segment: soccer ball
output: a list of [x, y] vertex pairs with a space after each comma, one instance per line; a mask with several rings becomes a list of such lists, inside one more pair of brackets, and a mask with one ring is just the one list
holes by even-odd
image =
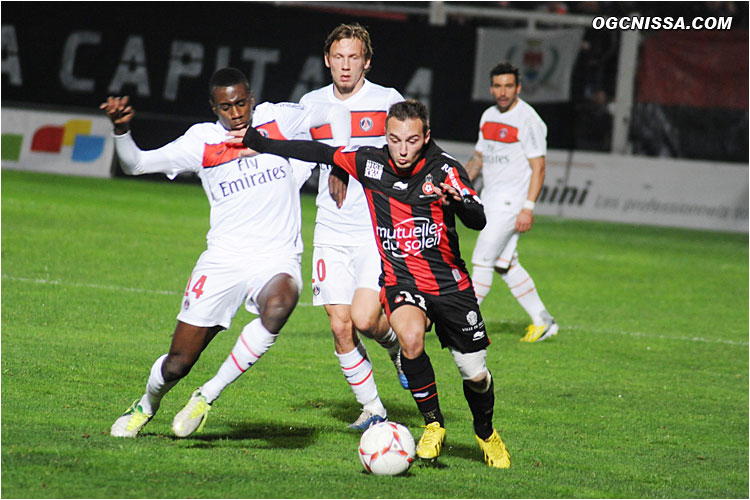
[[414, 459], [416, 448], [414, 439], [406, 427], [398, 423], [386, 421], [373, 425], [364, 432], [361, 437], [358, 450], [360, 461], [368, 472], [378, 475], [397, 475], [406, 472], [410, 467]]

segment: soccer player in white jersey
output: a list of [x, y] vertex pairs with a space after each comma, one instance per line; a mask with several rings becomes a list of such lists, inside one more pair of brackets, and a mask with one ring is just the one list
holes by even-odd
[[521, 266], [518, 258], [517, 245], [520, 234], [530, 230], [533, 222], [533, 208], [544, 181], [547, 126], [530, 105], [517, 96], [521, 91], [518, 69], [508, 62], [497, 64], [490, 72], [490, 91], [497, 103], [484, 111], [480, 121], [480, 130], [474, 153], [465, 166], [472, 181], [482, 172], [484, 185], [480, 196], [485, 205], [487, 224], [478, 237], [472, 258], [474, 287], [480, 304], [490, 291], [495, 271], [499, 273], [516, 299], [532, 319], [521, 342], [539, 342], [558, 333], [558, 325], [543, 305], [530, 274]]
[[228, 130], [245, 130], [249, 124], [271, 137], [290, 139], [306, 135], [311, 127], [330, 123], [336, 142], [347, 145], [350, 134], [350, 116], [344, 106], [306, 106], [290, 103], [277, 104], [263, 103], [254, 109], [254, 100], [246, 76], [235, 68], [223, 68], [214, 73], [209, 84], [210, 104], [219, 121], [195, 124], [176, 140], [156, 150], [141, 151], [128, 131], [134, 112], [126, 97], [110, 97], [100, 106], [113, 122], [115, 146], [123, 170], [130, 175], [163, 173], [173, 180], [180, 172], [195, 172], [200, 179], [210, 204], [210, 228], [207, 235], [207, 247], [198, 260], [187, 283], [169, 352], [156, 360], [151, 369], [145, 392], [112, 426], [111, 435], [122, 437], [135, 437], [157, 411], [164, 396], [181, 378], [185, 377], [214, 336], [230, 326], [233, 317], [244, 302], [247, 309], [259, 316], [244, 327], [233, 349], [215, 377], [194, 392], [185, 408], [175, 416], [172, 427], [176, 435], [183, 437], [202, 428], [211, 405], [225, 387], [254, 365], [273, 344], [297, 303], [301, 285], [300, 259], [303, 249], [300, 232], [301, 219], [299, 190], [306, 177], [299, 174], [310, 169], [293, 169], [289, 161], [273, 155], [243, 156], [242, 149], [226, 143]]
[[[361, 184], [350, 177], [347, 187], [337, 177], [330, 177], [331, 165], [320, 165], [320, 171], [312, 271], [313, 305], [323, 305], [327, 313], [334, 339], [335, 351], [344, 374], [363, 412], [349, 428], [364, 429], [387, 418], [387, 412], [379, 397], [372, 366], [365, 345], [358, 337], [357, 330], [386, 348], [399, 373], [399, 381], [405, 388], [409, 385], [400, 369], [398, 341], [381, 309], [379, 294], [380, 259], [371, 226], [369, 212]], [[334, 81], [328, 86], [309, 92], [301, 98], [300, 103], [344, 104], [350, 111], [352, 122], [351, 146], [384, 146], [385, 119], [391, 105], [404, 100], [399, 91], [372, 83], [364, 77], [370, 68], [373, 51], [369, 32], [357, 23], [339, 25], [327, 37], [324, 47], [324, 59]], [[332, 145], [330, 130], [326, 127], [311, 130], [312, 138]], [[329, 192], [329, 178], [335, 189], [346, 190], [346, 199], [339, 208]]]

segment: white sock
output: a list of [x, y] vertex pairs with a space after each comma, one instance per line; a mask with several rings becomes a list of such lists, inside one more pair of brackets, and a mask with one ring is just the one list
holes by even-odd
[[273, 345], [279, 334], [272, 334], [262, 325], [261, 318], [257, 318], [243, 328], [233, 349], [214, 377], [200, 387], [201, 394], [206, 397], [207, 402], [211, 403], [218, 398], [221, 392], [258, 361], [263, 354]]
[[529, 315], [535, 325], [545, 324], [540, 314], [546, 309], [545, 308], [536, 290], [535, 285], [531, 277], [525, 269], [519, 263], [513, 266], [505, 273], [501, 275], [509, 287], [514, 296]]
[[388, 331], [382, 338], [376, 340], [382, 347], [390, 351], [394, 346], [394, 345], [398, 345], [398, 339], [395, 333], [391, 327]]
[[481, 304], [484, 299], [489, 293], [493, 280], [495, 270], [491, 267], [480, 266], [475, 264], [472, 270], [472, 279], [478, 304]]
[[155, 414], [159, 407], [162, 399], [170, 389], [176, 385], [179, 380], [169, 382], [165, 382], [162, 375], [162, 365], [168, 354], [164, 354], [156, 360], [152, 366], [146, 387], [146, 392], [142, 397], [139, 404], [144, 412], [151, 415]]
[[372, 365], [367, 354], [364, 344], [361, 341], [353, 350], [348, 353], [342, 354], [335, 353], [338, 358], [343, 372], [354, 393], [357, 400], [364, 408], [380, 415], [385, 415], [385, 409], [380, 400], [374, 378]]

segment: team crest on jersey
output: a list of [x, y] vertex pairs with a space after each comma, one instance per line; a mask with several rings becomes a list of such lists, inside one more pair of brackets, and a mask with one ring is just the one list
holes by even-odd
[[318, 296], [320, 293], [320, 288], [318, 285], [314, 285], [313, 288], [313, 294], [314, 296]]
[[394, 303], [398, 304], [404, 300], [404, 296], [403, 295], [399, 295], [394, 299]]
[[367, 160], [365, 167], [364, 176], [370, 178], [377, 180], [380, 180], [382, 176], [384, 166], [381, 164], [372, 160]]
[[365, 117], [361, 119], [359, 123], [360, 129], [366, 132], [370, 131], [373, 127], [374, 124], [372, 119], [369, 117]]
[[466, 317], [468, 323], [472, 326], [476, 325], [478, 320], [478, 316], [476, 312], [474, 311], [469, 311], [469, 312]]
[[258, 128], [257, 130], [264, 138], [268, 138], [269, 137], [269, 133], [266, 129], [262, 128]]
[[422, 190], [424, 194], [429, 195], [433, 194], [434, 192], [435, 187], [433, 183], [433, 179], [432, 174], [427, 174], [425, 177], [425, 182], [422, 187]]
[[508, 134], [508, 129], [504, 127], [499, 131], [499, 137], [502, 139], [506, 138]]
[[184, 302], [183, 303], [183, 307], [185, 310], [189, 309], [190, 305], [189, 299], [185, 298]]

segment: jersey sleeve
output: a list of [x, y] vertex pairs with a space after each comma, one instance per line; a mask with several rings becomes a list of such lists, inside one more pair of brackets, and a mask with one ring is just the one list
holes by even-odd
[[449, 163], [446, 163], [442, 170], [445, 172], [445, 178], [443, 182], [450, 185], [454, 188], [464, 197], [470, 196], [473, 197], [477, 195], [477, 193], [472, 184], [468, 174], [463, 166], [458, 161], [453, 161]]
[[391, 91], [389, 94], [387, 101], [387, 106], [386, 111], [387, 113], [392, 105], [405, 100], [403, 96], [395, 89], [391, 87]]
[[334, 163], [345, 171], [359, 181], [360, 179], [357, 169], [357, 151], [348, 151], [341, 147], [334, 153]]
[[181, 172], [195, 172], [200, 169], [202, 160], [202, 149], [203, 143], [196, 136], [194, 125], [185, 134], [174, 141], [158, 149], [145, 151], [140, 149], [134, 141], [130, 132], [122, 135], [115, 136], [115, 149], [124, 172], [129, 175], [139, 175], [157, 173], [162, 173], [172, 180]]
[[468, 174], [461, 164], [457, 162], [451, 162], [442, 168], [446, 175], [444, 182], [458, 190], [462, 197], [461, 201], [452, 200], [451, 204], [460, 220], [469, 228], [479, 230], [483, 229], [486, 224], [486, 217], [484, 213], [484, 209], [481, 201], [469, 178]]
[[534, 158], [546, 155], [547, 145], [546, 139], [547, 133], [547, 128], [545, 123], [537, 116], [530, 116], [526, 121], [519, 136], [519, 140], [523, 148], [526, 158]]
[[322, 104], [308, 103], [306, 105], [310, 114], [310, 120], [308, 130], [322, 126], [326, 124], [330, 125], [332, 136], [332, 145], [337, 146], [344, 146], [348, 145], [351, 138], [351, 115], [349, 109], [340, 104], [330, 104], [326, 105]]
[[310, 129], [330, 123], [333, 136], [334, 146], [344, 146], [348, 144], [351, 136], [351, 123], [349, 110], [345, 106], [334, 104], [327, 105], [308, 102], [304, 104], [290, 103], [280, 103], [272, 105], [282, 135], [288, 139], [298, 139], [309, 138]]

